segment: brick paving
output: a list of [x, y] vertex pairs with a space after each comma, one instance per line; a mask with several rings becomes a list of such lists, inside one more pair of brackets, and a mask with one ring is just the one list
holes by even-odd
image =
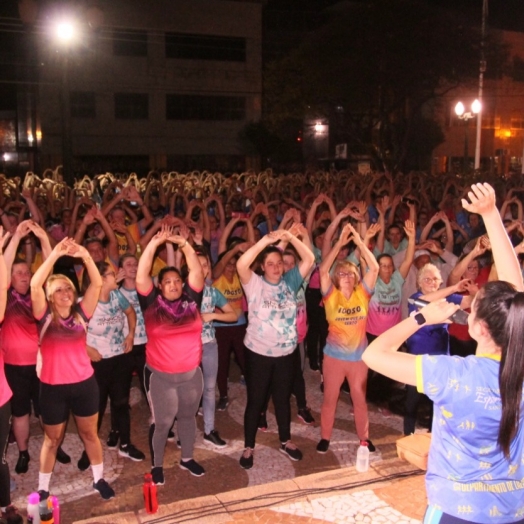
[[[51, 482], [51, 494], [57, 494], [61, 502], [62, 524], [86, 520], [93, 523], [184, 522], [231, 522], [236, 524], [246, 522], [297, 523], [314, 522], [391, 522], [406, 523], [421, 522], [426, 503], [423, 477], [417, 469], [397, 458], [395, 440], [401, 436], [402, 418], [397, 416], [386, 418], [370, 404], [370, 437], [378, 449], [372, 456], [369, 473], [357, 474], [353, 468], [358, 445], [353, 418], [349, 409], [349, 395], [341, 393], [330, 450], [326, 455], [317, 454], [315, 449], [320, 436], [318, 425], [310, 426], [301, 423], [296, 416], [296, 407], [292, 398], [292, 438], [305, 455], [302, 461], [294, 463], [278, 451], [278, 436], [271, 406], [268, 416], [269, 429], [267, 433], [258, 432], [254, 468], [246, 472], [237, 465], [243, 446], [242, 416], [245, 403], [245, 390], [233, 373], [229, 395], [231, 404], [226, 411], [216, 413], [216, 428], [228, 443], [226, 448], [218, 450], [204, 444], [202, 439], [203, 417], [197, 417], [197, 438], [194, 457], [206, 470], [205, 477], [197, 478], [179, 468], [180, 452], [175, 443], [168, 441], [165, 458], [165, 486], [158, 487], [159, 513], [148, 518], [143, 510], [143, 501], [141, 488], [143, 476], [150, 468], [147, 438], [149, 410], [137, 387], [133, 389], [131, 413], [133, 443], [146, 453], [146, 461], [137, 463], [119, 456], [116, 450], [106, 450], [105, 441], [109, 431], [107, 414], [100, 433], [104, 448], [106, 477], [116, 491], [116, 498], [105, 503], [92, 489], [91, 471], [81, 472], [75, 467], [82, 450], [73, 422], [70, 422], [64, 448], [72, 455], [72, 464], [56, 466]], [[24, 508], [27, 494], [37, 487], [38, 455], [42, 434], [34, 422], [29, 473], [22, 475], [13, 474], [17, 456], [16, 446], [9, 446], [8, 459], [12, 475], [18, 485], [12, 499], [19, 507]], [[319, 390], [319, 375], [307, 369], [305, 373], [309, 402], [316, 420], [320, 419], [321, 394]], [[344, 513], [344, 521], [335, 516]]]

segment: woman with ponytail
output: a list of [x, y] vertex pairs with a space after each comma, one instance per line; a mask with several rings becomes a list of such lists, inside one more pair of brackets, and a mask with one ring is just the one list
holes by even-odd
[[524, 405], [522, 388], [524, 379], [524, 352], [521, 347], [524, 336], [524, 287], [518, 261], [495, 205], [495, 191], [487, 184], [474, 184], [468, 194], [469, 201], [462, 200], [464, 209], [481, 215], [487, 230], [500, 281], [487, 283], [474, 298], [468, 320], [469, 333], [477, 343], [476, 354], [465, 358], [445, 356], [413, 355], [396, 352], [400, 345], [423, 326], [442, 323], [451, 317], [460, 307], [442, 300], [431, 303], [380, 336], [365, 351], [363, 359], [369, 367], [395, 380], [416, 386], [419, 392], [428, 395], [434, 403], [433, 430], [426, 479], [428, 506], [424, 520], [425, 524], [457, 524], [462, 523], [493, 524], [524, 523]]

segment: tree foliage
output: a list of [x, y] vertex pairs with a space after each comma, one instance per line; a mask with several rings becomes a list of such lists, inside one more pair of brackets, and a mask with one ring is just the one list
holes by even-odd
[[[405, 167], [411, 157], [420, 155], [420, 151], [413, 151], [417, 145], [430, 152], [442, 137], [426, 114], [447, 92], [461, 84], [470, 83], [474, 89], [479, 68], [480, 44], [479, 12], [475, 20], [447, 9], [439, 8], [421, 0], [369, 0], [365, 2], [345, 2], [331, 8], [329, 21], [281, 60], [268, 65], [265, 74], [265, 118], [270, 128], [278, 133], [290, 119], [319, 116], [330, 117], [330, 131], [337, 141], [347, 141], [351, 151], [374, 155], [378, 163], [389, 168]], [[486, 42], [489, 63], [502, 65], [506, 58], [504, 47], [491, 34]], [[412, 139], [414, 132], [423, 133], [428, 130], [427, 143]]]

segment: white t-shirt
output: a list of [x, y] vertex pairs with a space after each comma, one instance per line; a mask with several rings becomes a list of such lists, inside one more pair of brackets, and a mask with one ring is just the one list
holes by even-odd
[[293, 352], [297, 344], [297, 330], [296, 323], [297, 301], [296, 294], [303, 280], [297, 267], [284, 274], [279, 284], [271, 284], [262, 277], [253, 273], [248, 283], [243, 286], [248, 303], [249, 320], [244, 342], [247, 348], [256, 353], [267, 356], [276, 357], [284, 356]]

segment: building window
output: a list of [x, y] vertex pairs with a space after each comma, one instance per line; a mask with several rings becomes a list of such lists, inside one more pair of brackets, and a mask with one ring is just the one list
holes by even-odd
[[115, 119], [125, 119], [127, 120], [132, 119], [148, 119], [148, 94], [124, 93], [115, 93], [114, 100], [115, 98]]
[[501, 121], [500, 117], [496, 117], [487, 115], [483, 116], [482, 117], [482, 128], [485, 129], [500, 129], [501, 125]]
[[70, 92], [70, 113], [72, 118], [96, 118], [96, 107], [95, 92], [77, 92]]
[[141, 57], [147, 56], [147, 51], [148, 39], [146, 31], [134, 30], [127, 29], [118, 30], [114, 29], [113, 32], [113, 54], [116, 56]]
[[178, 95], [166, 95], [166, 120], [194, 120], [217, 121], [236, 121], [245, 119], [245, 97], [220, 96]]
[[511, 129], [524, 129], [524, 118], [518, 117], [516, 118], [511, 118]]
[[211, 60], [241, 62], [245, 62], [246, 58], [246, 39], [239, 37], [227, 37], [206, 35], [175, 33], [166, 33], [165, 37], [166, 49], [166, 58], [188, 59], [195, 60]]

